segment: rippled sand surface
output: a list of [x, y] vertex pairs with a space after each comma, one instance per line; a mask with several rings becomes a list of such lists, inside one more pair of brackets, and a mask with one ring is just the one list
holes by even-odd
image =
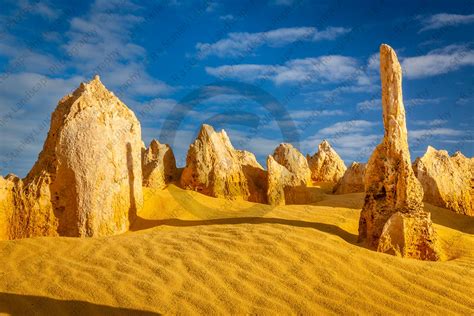
[[474, 219], [428, 205], [448, 259], [442, 262], [426, 262], [398, 258], [368, 250], [357, 243], [358, 218], [363, 201], [363, 193], [334, 196], [321, 194], [321, 201], [312, 205], [296, 205], [273, 208], [269, 206], [241, 201], [219, 200], [171, 186], [165, 190], [157, 192], [145, 191], [145, 208], [129, 232], [120, 236], [88, 239], [62, 238], [39, 238], [0, 242], [0, 313], [15, 314], [73, 315], [180, 314], [258, 314], [262, 315], [289, 314], [457, 314], [472, 315], [474, 307]]

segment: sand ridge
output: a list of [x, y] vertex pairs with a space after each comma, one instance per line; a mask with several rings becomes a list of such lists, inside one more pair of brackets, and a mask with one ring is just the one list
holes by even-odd
[[0, 313], [27, 314], [121, 314], [142, 313], [184, 314], [342, 314], [470, 314], [474, 308], [473, 276], [474, 256], [474, 219], [426, 204], [426, 208], [432, 212], [433, 221], [449, 260], [441, 262], [428, 262], [399, 258], [369, 250], [356, 243], [358, 221], [364, 194], [324, 195], [320, 201], [311, 205], [290, 205], [275, 207], [243, 201], [229, 201], [206, 196], [170, 185], [166, 190], [149, 192], [144, 188], [145, 202], [143, 210], [129, 232], [118, 236], [80, 239], [44, 237], [0, 242]]

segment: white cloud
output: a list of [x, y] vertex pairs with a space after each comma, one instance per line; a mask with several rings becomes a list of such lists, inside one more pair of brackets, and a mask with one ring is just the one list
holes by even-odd
[[277, 84], [294, 83], [307, 81], [314, 82], [340, 82], [352, 79], [358, 81], [361, 77], [357, 62], [354, 58], [336, 55], [330, 55], [313, 58], [297, 59], [291, 60], [282, 65], [263, 65], [251, 64], [227, 65], [216, 67], [206, 67], [206, 72], [213, 76], [221, 78], [229, 78], [252, 82], [259, 80], [270, 80]]
[[402, 63], [402, 67], [404, 71], [404, 75], [408, 78], [413, 79], [428, 77], [442, 74], [457, 70], [465, 66], [474, 66], [474, 51], [467, 46], [463, 45], [450, 45], [443, 48], [430, 51], [428, 54], [422, 56], [410, 57], [403, 59]]
[[[410, 99], [404, 100], [404, 104], [406, 108], [410, 107], [423, 105], [434, 104], [438, 104], [441, 102], [441, 98], [414, 98]], [[382, 102], [380, 98], [376, 98], [368, 100], [367, 100], [357, 103], [357, 108], [359, 111], [372, 110], [381, 110], [382, 108]]]
[[364, 120], [353, 120], [349, 121], [344, 121], [338, 122], [328, 127], [324, 128], [319, 131], [319, 134], [324, 135], [334, 135], [351, 134], [366, 131], [371, 128], [377, 125], [377, 122], [372, 122]]
[[330, 27], [320, 31], [313, 27], [294, 27], [290, 28], [281, 28], [265, 32], [249, 33], [245, 32], [237, 33], [229, 33], [227, 38], [222, 39], [214, 43], [197, 43], [196, 48], [198, 52], [198, 57], [203, 58], [212, 55], [220, 57], [234, 57], [249, 53], [258, 47], [266, 45], [272, 47], [282, 46], [299, 41], [311, 41], [332, 40], [349, 32], [351, 29], [340, 27]]
[[440, 13], [430, 16], [421, 18], [421, 23], [423, 27], [421, 28], [419, 32], [425, 32], [423, 31], [438, 29], [449, 26], [454, 26], [467, 24], [474, 23], [474, 14], [469, 15], [465, 15], [444, 13]]
[[410, 138], [415, 139], [429, 138], [433, 136], [459, 136], [464, 134], [465, 132], [460, 130], [456, 130], [451, 128], [429, 128], [431, 129], [426, 129], [412, 130], [408, 132]]
[[[140, 8], [132, 2], [127, 0], [117, 0], [111, 1], [97, 0], [92, 4], [88, 13], [81, 17], [73, 18], [70, 23], [70, 29], [66, 34], [68, 41], [62, 47], [71, 60], [71, 64], [77, 71], [90, 77], [96, 73], [100, 74], [105, 83], [120, 95], [154, 97], [169, 92], [173, 89], [165, 83], [152, 77], [147, 71], [143, 62], [146, 57], [146, 52], [145, 48], [133, 42], [134, 28], [146, 20], [134, 12]], [[123, 13], [125, 8], [127, 13]]]
[[235, 18], [232, 14], [229, 14], [225, 15], [219, 17], [220, 20], [229, 21], [234, 20]]
[[411, 121], [412, 124], [422, 126], [440, 126], [445, 124], [449, 121], [445, 120], [439, 119], [436, 119], [432, 120], [417, 120]]
[[304, 110], [300, 110], [298, 111], [290, 111], [290, 114], [291, 118], [295, 120], [306, 119], [310, 117], [335, 116], [339, 116], [344, 115], [347, 113], [341, 110], [326, 110], [318, 111]]
[[275, 5], [289, 6], [293, 4], [295, 0], [274, 0], [270, 2]]

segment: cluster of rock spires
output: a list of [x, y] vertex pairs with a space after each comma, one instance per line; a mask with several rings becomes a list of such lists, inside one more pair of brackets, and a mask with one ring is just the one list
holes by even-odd
[[12, 239], [37, 236], [106, 236], [125, 232], [140, 210], [143, 202], [142, 186], [161, 190], [170, 183], [214, 197], [243, 200], [274, 205], [303, 204], [316, 202], [309, 189], [315, 182], [330, 182], [335, 184], [333, 194], [366, 192], [365, 203], [361, 213], [358, 238], [379, 251], [401, 256], [438, 261], [440, 255], [429, 214], [424, 211], [422, 201], [424, 192], [425, 201], [450, 209], [458, 213], [474, 216], [473, 205], [474, 160], [457, 153], [450, 157], [445, 151], [437, 151], [430, 146], [424, 156], [411, 165], [401, 87], [401, 68], [394, 51], [388, 45], [382, 45], [380, 50], [384, 136], [381, 144], [377, 146], [367, 164], [355, 162], [348, 168], [326, 139], [319, 146], [316, 154], [305, 157], [290, 144], [280, 144], [267, 159], [266, 171], [251, 152], [234, 149], [225, 131], [216, 132], [210, 125], [203, 125], [194, 142], [190, 145], [184, 169], [178, 169], [173, 152], [169, 145], [161, 144], [154, 139], [146, 149], [141, 139], [141, 127], [133, 112], [102, 84], [98, 76], [61, 100], [52, 115], [50, 130], [39, 158], [25, 179], [10, 175], [0, 178], [0, 239]]

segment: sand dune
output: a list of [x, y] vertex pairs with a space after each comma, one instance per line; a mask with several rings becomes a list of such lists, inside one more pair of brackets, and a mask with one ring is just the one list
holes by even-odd
[[27, 314], [79, 314], [116, 315], [136, 313], [193, 314], [341, 314], [471, 314], [474, 309], [474, 219], [439, 208], [427, 205], [445, 249], [446, 261], [430, 262], [399, 258], [369, 250], [357, 244], [358, 221], [364, 194], [328, 195], [320, 192], [321, 201], [312, 205], [291, 205], [276, 207], [244, 201], [230, 201], [208, 197], [192, 191], [184, 191], [172, 185], [161, 191], [144, 190], [145, 207], [130, 232], [115, 237], [85, 238], [37, 238], [0, 242], [0, 313]]

